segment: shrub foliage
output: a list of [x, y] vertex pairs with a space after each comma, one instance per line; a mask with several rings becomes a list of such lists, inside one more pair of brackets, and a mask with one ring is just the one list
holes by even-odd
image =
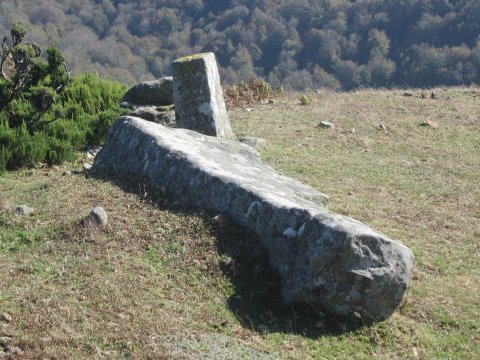
[[46, 50], [46, 57], [42, 57], [42, 52], [39, 46], [32, 42], [24, 41], [26, 32], [21, 23], [13, 19], [10, 37], [5, 37], [2, 43], [0, 90], [0, 173], [26, 166], [32, 166], [39, 162], [45, 162], [50, 165], [74, 158], [74, 152], [88, 145], [97, 145], [102, 143], [110, 125], [121, 112], [119, 102], [125, 91], [124, 85], [100, 78], [94, 74], [86, 74], [70, 79], [63, 55], [58, 48], [51, 46]]

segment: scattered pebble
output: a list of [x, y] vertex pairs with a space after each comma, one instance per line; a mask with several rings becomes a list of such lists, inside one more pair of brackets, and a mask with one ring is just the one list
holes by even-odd
[[88, 216], [84, 218], [81, 222], [82, 226], [87, 228], [100, 227], [106, 226], [108, 222], [108, 217], [106, 211], [101, 207], [95, 207]]
[[34, 209], [26, 205], [18, 205], [16, 206], [15, 207], [15, 214], [19, 216], [29, 216], [33, 214], [34, 213]]
[[414, 347], [412, 349], [412, 354], [414, 358], [418, 358], [419, 356], [418, 350]]
[[72, 172], [67, 170], [68, 171], [64, 171], [62, 175], [63, 176], [68, 176], [72, 175]]
[[333, 128], [335, 126], [332, 122], [326, 121], [320, 121], [319, 125], [322, 127], [327, 128]]
[[382, 130], [384, 130], [385, 133], [387, 133], [387, 130], [384, 124], [382, 123], [380, 123], [379, 126]]
[[413, 97], [413, 93], [409, 92], [404, 92], [403, 95], [405, 97]]
[[424, 121], [419, 125], [424, 126], [430, 127], [435, 129], [439, 127], [439, 124], [434, 121], [430, 120], [426, 120]]
[[1, 320], [7, 322], [11, 322], [13, 320], [11, 316], [7, 313], [5, 312], [1, 314], [0, 317]]
[[435, 91], [432, 91], [431, 96], [432, 99], [438, 99], [439, 98], [438, 95]]

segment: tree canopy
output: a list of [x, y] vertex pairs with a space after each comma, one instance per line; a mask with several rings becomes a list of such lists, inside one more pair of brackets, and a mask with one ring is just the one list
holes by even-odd
[[3, 0], [0, 5], [0, 27], [6, 27], [6, 17], [15, 14], [20, 17], [39, 44], [53, 42], [62, 50], [73, 73], [80, 73], [93, 68], [100, 74], [129, 84], [170, 73], [170, 64], [175, 58], [192, 53], [210, 51], [216, 52], [223, 80], [228, 83], [235, 83], [254, 74], [264, 77], [275, 86], [283, 85], [295, 89], [325, 87], [348, 90], [361, 86], [381, 87], [394, 85], [427, 86], [480, 83], [480, 2], [472, 0], [249, 0], [148, 0], [141, 1], [113, 0], [71, 0], [22, 2], [17, 0]]

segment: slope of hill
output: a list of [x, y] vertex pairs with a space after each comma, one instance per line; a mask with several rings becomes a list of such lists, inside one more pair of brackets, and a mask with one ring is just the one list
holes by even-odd
[[15, 16], [27, 24], [28, 30], [41, 45], [52, 42], [62, 48], [75, 74], [93, 69], [123, 83], [132, 83], [169, 73], [171, 60], [188, 53], [215, 51], [222, 69], [223, 80], [228, 83], [238, 82], [254, 74], [265, 77], [275, 86], [283, 85], [295, 89], [326, 87], [337, 89], [351, 89], [363, 86], [407, 85], [419, 87], [476, 83], [480, 82], [480, 2], [473, 0], [362, 0], [358, 1], [336, 0], [159, 0], [132, 1], [122, 0], [57, 0], [3, 0], [0, 5], [0, 34], [9, 28], [8, 19]]
[[[229, 359], [476, 359], [480, 358], [479, 277], [480, 203], [479, 112], [479, 88], [455, 88], [437, 91], [440, 98], [404, 97], [401, 92], [364, 90], [353, 93], [312, 93], [310, 106], [302, 106], [291, 96], [272, 104], [256, 105], [251, 112], [239, 109], [230, 112], [235, 134], [267, 138], [269, 145], [260, 156], [278, 170], [331, 195], [330, 209], [351, 216], [408, 245], [416, 256], [410, 290], [403, 304], [388, 321], [358, 328], [310, 309], [281, 304], [278, 282], [257, 239], [249, 232], [232, 224], [213, 224], [210, 213], [160, 206], [149, 199], [148, 190], [138, 183], [126, 192], [109, 182], [85, 177], [81, 172], [62, 176], [63, 171], [78, 169], [80, 164], [65, 164], [60, 168], [42, 168], [10, 172], [0, 178], [0, 358], [144, 359], [148, 358]], [[78, 223], [94, 206], [103, 206], [108, 212], [109, 224], [103, 229], [85, 230]], [[36, 208], [33, 217], [17, 217], [8, 210], [10, 204], [26, 204]], [[328, 129], [317, 126], [320, 120], [330, 120], [336, 127]], [[436, 122], [439, 127], [420, 126], [424, 121]]]

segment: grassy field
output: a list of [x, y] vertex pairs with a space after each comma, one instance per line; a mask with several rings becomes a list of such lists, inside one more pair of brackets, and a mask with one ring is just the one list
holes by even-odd
[[[239, 109], [229, 112], [235, 133], [266, 138], [270, 145], [260, 156], [280, 172], [296, 178], [330, 195], [330, 209], [363, 222], [410, 247], [417, 256], [410, 289], [401, 307], [388, 321], [361, 328], [299, 306], [285, 306], [280, 302], [277, 278], [268, 265], [266, 255], [253, 234], [232, 224], [212, 224], [212, 214], [192, 210], [154, 206], [142, 184], [122, 189], [110, 183], [85, 177], [80, 172], [62, 177], [64, 170], [81, 170], [80, 162], [53, 169], [41, 168], [9, 173], [0, 178], [0, 261], [0, 359], [144, 358], [293, 359], [325, 358], [364, 359], [479, 359], [480, 351], [480, 90], [473, 88], [438, 89], [439, 99], [402, 96], [402, 91], [360, 91], [352, 93], [313, 93], [311, 105], [301, 106], [293, 94], [272, 104], [254, 106], [252, 111]], [[109, 225], [101, 230], [84, 230], [77, 224], [94, 206], [103, 206], [109, 214]], [[36, 209], [32, 217], [16, 217], [9, 209], [12, 204], [26, 204]], [[317, 125], [324, 119], [336, 125], [328, 130]], [[428, 120], [438, 124], [438, 128], [419, 125]]]

